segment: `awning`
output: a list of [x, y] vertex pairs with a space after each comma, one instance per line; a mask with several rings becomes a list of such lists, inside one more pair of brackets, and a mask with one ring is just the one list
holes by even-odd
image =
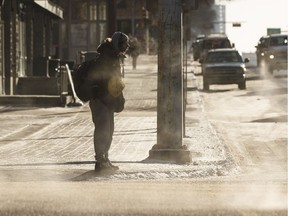
[[43, 8], [47, 10], [58, 17], [62, 19], [63, 19], [63, 9], [48, 0], [34, 0], [35, 3]]

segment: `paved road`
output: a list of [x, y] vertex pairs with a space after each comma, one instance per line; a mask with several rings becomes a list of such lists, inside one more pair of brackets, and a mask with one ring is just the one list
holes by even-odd
[[245, 175], [250, 177], [254, 176], [255, 179], [268, 180], [277, 182], [281, 181], [285, 182], [287, 179], [287, 71], [274, 71], [273, 75], [264, 72], [255, 67], [247, 69], [247, 89], [243, 91], [238, 90], [237, 85], [212, 85], [211, 90], [207, 92], [203, 91], [202, 76], [197, 76], [198, 88], [202, 97], [205, 110], [209, 120], [219, 135], [226, 143], [232, 154], [235, 161], [245, 171]]
[[223, 141], [215, 126], [211, 122], [205, 110], [205, 101], [197, 84], [197, 78], [192, 73], [188, 74], [188, 83], [185, 136], [183, 142], [192, 152], [192, 163], [183, 165], [147, 160], [148, 152], [156, 142], [156, 122], [157, 66], [155, 57], [140, 56], [138, 69], [132, 71], [129, 58], [126, 67], [126, 85], [125, 94], [127, 102], [125, 111], [116, 115], [115, 134], [111, 150], [111, 160], [120, 166], [120, 171], [112, 175], [96, 176], [93, 170], [94, 157], [92, 140], [93, 128], [89, 111], [87, 104], [81, 107], [65, 108], [46, 108], [0, 107], [0, 114], [0, 215], [226, 215], [268, 215], [287, 215], [287, 185], [285, 178], [276, 183], [268, 179], [262, 179], [252, 178], [243, 171], [227, 147], [228, 143]]

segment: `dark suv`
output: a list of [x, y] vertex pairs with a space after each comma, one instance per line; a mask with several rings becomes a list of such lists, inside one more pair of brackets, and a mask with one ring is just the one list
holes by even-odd
[[203, 38], [201, 50], [200, 55], [200, 60], [203, 61], [206, 57], [208, 51], [212, 49], [226, 48], [230, 48], [234, 47], [234, 44], [231, 44], [231, 43], [227, 36], [222, 34], [212, 34], [210, 35], [209, 35], [204, 38]]
[[257, 65], [259, 67], [264, 58], [264, 53], [266, 49], [266, 45], [269, 38], [269, 36], [262, 36], [259, 40], [257, 45], [255, 46], [256, 48]]
[[264, 56], [264, 64], [267, 68], [270, 73], [273, 73], [274, 70], [287, 70], [287, 35], [283, 34], [273, 34], [275, 35], [270, 35], [266, 41], [265, 42], [265, 48], [263, 52]]

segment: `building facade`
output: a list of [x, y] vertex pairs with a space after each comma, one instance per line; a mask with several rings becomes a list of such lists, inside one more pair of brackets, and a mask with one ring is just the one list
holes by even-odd
[[46, 76], [47, 71], [44, 70], [47, 68], [39, 68], [39, 63], [38, 66], [36, 61], [53, 56], [57, 56], [57, 47], [59, 43], [59, 36], [57, 35], [58, 21], [63, 18], [63, 11], [58, 5], [56, 0], [52, 1], [44, 0], [2, 0], [1, 5], [1, 10], [0, 43], [1, 48], [0, 53], [0, 78], [1, 82], [0, 87], [0, 94], [5, 95], [14, 95], [19, 93], [19, 89], [17, 89], [18, 80], [22, 77], [41, 76]]
[[117, 0], [116, 3], [117, 25], [117, 29], [124, 32], [129, 35], [136, 36], [141, 43], [141, 49], [143, 53], [151, 54], [155, 54], [157, 51], [157, 43], [158, 37], [157, 22], [159, 18], [158, 9], [158, 0]]
[[155, 41], [157, 36], [157, 31], [155, 28], [156, 24], [157, 26], [156, 17], [158, 6], [158, 1], [152, 0], [60, 0], [60, 4], [64, 11], [64, 17], [61, 21], [60, 34], [60, 45], [59, 50], [61, 59], [71, 60], [76, 62], [76, 65], [80, 60], [80, 51], [95, 51], [103, 39], [110, 37], [116, 31], [121, 31], [129, 35], [136, 36], [141, 42], [143, 48], [143, 52], [146, 52], [146, 48], [147, 42]]
[[60, 27], [60, 40], [59, 47], [60, 55], [61, 59], [71, 60], [77, 62], [79, 59], [79, 55], [80, 51], [95, 51], [102, 40], [109, 36], [115, 29], [115, 23], [116, 25], [115, 16], [115, 0], [61, 0], [60, 4], [64, 9], [64, 18], [61, 22]]
[[[141, 42], [145, 52], [151, 43], [151, 39], [157, 40], [157, 13], [158, 1], [152, 0], [0, 0], [0, 95], [4, 96], [29, 94], [33, 95], [46, 94], [59, 94], [56, 90], [52, 90], [48, 93], [43, 90], [51, 88], [51, 80], [59, 81], [54, 78], [58, 75], [56, 69], [60, 66], [62, 62], [70, 62], [79, 63], [79, 51], [95, 51], [103, 39], [110, 36], [116, 31], [122, 31], [129, 35], [137, 36]], [[57, 82], [54, 86], [60, 85]]]
[[116, 21], [115, 0], [2, 0], [0, 3], [1, 10], [0, 31], [0, 95], [19, 95], [30, 94], [34, 95], [45, 94], [58, 94], [57, 86], [59, 86], [58, 80], [54, 77], [58, 76], [57, 71], [62, 61], [77, 61], [79, 51], [86, 50], [95, 50], [101, 41], [110, 34], [115, 31]]

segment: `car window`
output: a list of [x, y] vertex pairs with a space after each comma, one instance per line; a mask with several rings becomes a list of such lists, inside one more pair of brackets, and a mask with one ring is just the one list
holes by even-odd
[[282, 36], [284, 37], [271, 37], [270, 44], [272, 46], [280, 46], [287, 45], [287, 36]]
[[263, 48], [267, 46], [266, 43], [266, 42], [268, 38], [261, 38], [258, 43], [258, 47], [261, 48]]
[[212, 52], [208, 53], [208, 54], [205, 62], [209, 63], [213, 63], [230, 62], [242, 62], [242, 59], [238, 52]]
[[229, 41], [230, 40], [224, 39], [225, 40], [221, 39], [217, 39], [213, 40], [205, 40], [203, 41], [203, 45], [204, 49], [210, 49], [225, 48], [231, 48], [231, 45]]

